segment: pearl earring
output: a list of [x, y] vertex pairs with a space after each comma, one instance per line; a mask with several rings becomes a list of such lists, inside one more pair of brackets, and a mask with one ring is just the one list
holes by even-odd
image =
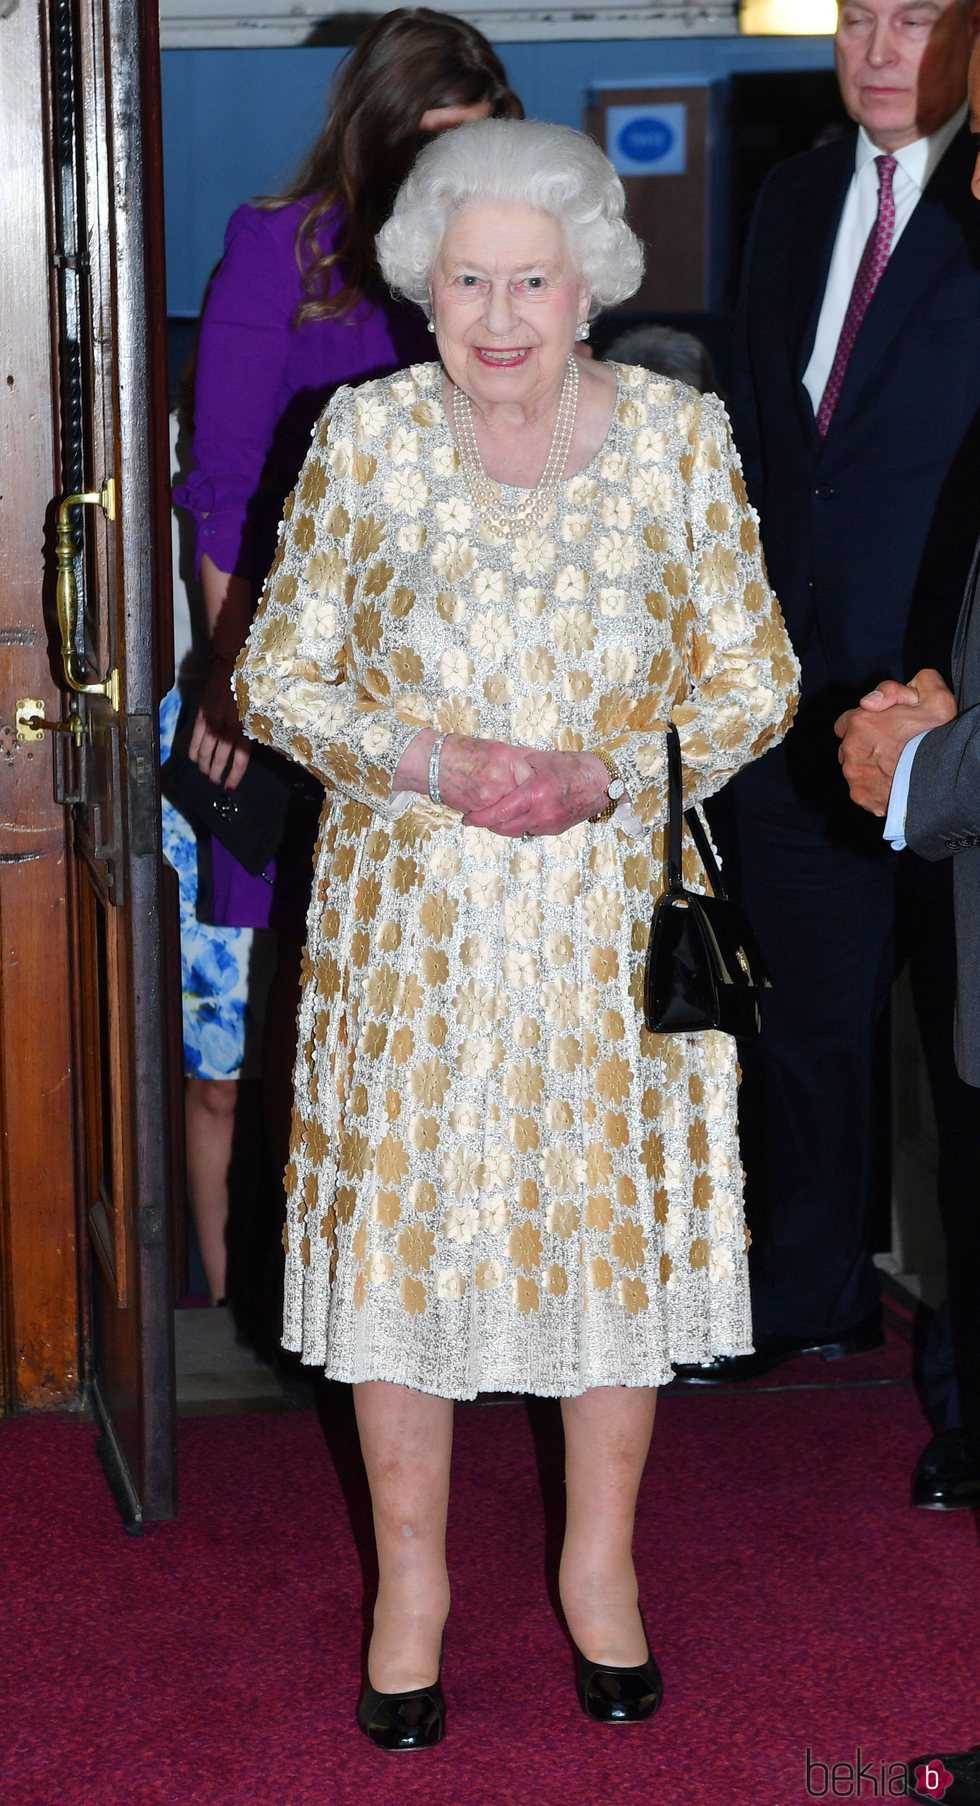
[[429, 333], [434, 334], [436, 330], [434, 322], [430, 317], [427, 323], [427, 329]]
[[587, 340], [590, 334], [590, 323], [586, 320], [578, 323], [575, 330], [575, 337], [576, 341], [581, 342]]

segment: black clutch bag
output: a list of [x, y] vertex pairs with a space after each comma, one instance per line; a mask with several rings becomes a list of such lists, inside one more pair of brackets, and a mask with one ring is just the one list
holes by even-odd
[[[667, 887], [654, 908], [645, 972], [645, 1018], [647, 1029], [659, 1033], [681, 1033], [717, 1029], [737, 1037], [757, 1035], [760, 1029], [759, 993], [772, 984], [754, 934], [741, 908], [726, 895], [713, 849], [695, 810], [684, 811], [679, 737], [673, 725], [667, 735], [668, 783]], [[682, 880], [682, 822], [686, 820], [714, 894], [705, 896], [686, 889]]]
[[250, 874], [262, 875], [295, 834], [310, 833], [322, 800], [303, 773], [293, 771], [286, 760], [253, 747], [243, 778], [233, 791], [211, 781], [177, 743], [161, 769], [161, 791], [198, 831], [213, 834]]

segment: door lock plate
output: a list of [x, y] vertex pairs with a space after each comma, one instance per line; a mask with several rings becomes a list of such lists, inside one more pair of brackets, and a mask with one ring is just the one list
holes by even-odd
[[44, 725], [45, 703], [42, 699], [22, 698], [17, 701], [15, 707], [15, 727], [16, 739], [19, 744], [44, 741]]
[[18, 744], [42, 741], [46, 732], [58, 734], [70, 734], [76, 745], [80, 746], [90, 733], [88, 727], [74, 708], [67, 721], [46, 721], [45, 716], [45, 702], [41, 699], [21, 698], [15, 704], [15, 731]]

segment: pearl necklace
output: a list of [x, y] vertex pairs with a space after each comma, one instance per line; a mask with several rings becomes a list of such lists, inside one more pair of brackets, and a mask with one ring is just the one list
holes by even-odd
[[497, 536], [505, 538], [539, 523], [551, 505], [565, 471], [575, 426], [579, 389], [578, 358], [569, 354], [552, 437], [543, 471], [536, 485], [514, 503], [505, 503], [500, 497], [500, 485], [488, 477], [479, 451], [470, 400], [463, 390], [454, 385], [452, 397], [452, 420], [460, 461], [471, 497], [486, 526]]

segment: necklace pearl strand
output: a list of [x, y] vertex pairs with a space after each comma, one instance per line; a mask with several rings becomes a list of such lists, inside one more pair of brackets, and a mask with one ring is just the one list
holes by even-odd
[[506, 538], [540, 523], [550, 507], [565, 472], [575, 427], [579, 392], [579, 372], [577, 356], [569, 354], [552, 437], [543, 471], [537, 483], [515, 503], [505, 503], [500, 497], [500, 486], [488, 476], [479, 451], [470, 399], [458, 386], [454, 386], [452, 397], [452, 421], [461, 465], [472, 500], [485, 525], [498, 537]]

